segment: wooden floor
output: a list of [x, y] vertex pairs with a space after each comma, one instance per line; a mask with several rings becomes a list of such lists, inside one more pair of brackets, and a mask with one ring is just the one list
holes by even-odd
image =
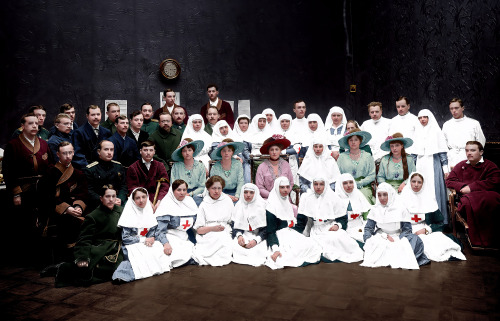
[[53, 278], [40, 278], [36, 270], [0, 264], [0, 312], [3, 320], [31, 319], [50, 320], [270, 320], [382, 320], [500, 320], [500, 260], [497, 254], [473, 255], [466, 249], [467, 262], [432, 263], [418, 271], [395, 270], [388, 268], [364, 268], [356, 264], [319, 264], [306, 267], [273, 271], [266, 267], [256, 268], [234, 264], [219, 268], [192, 266], [179, 268], [163, 275], [122, 285], [107, 283], [85, 288], [53, 288]]

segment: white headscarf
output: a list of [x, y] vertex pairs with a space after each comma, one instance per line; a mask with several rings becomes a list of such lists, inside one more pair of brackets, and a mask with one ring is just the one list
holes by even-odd
[[[239, 200], [234, 207], [232, 214], [232, 219], [234, 222], [234, 228], [246, 231], [248, 231], [250, 225], [253, 231], [258, 228], [266, 226], [266, 202], [260, 195], [259, 188], [254, 184], [248, 183], [242, 186]], [[244, 197], [244, 191], [249, 191], [247, 190], [254, 191], [254, 198], [249, 202], [246, 201]]]
[[276, 133], [278, 133], [281, 129], [281, 127], [276, 116], [275, 112], [271, 108], [267, 108], [263, 110], [262, 114], [265, 116], [268, 114], [272, 114], [273, 116], [273, 120], [270, 122], [268, 122], [268, 125], [271, 130], [273, 134]]
[[[280, 130], [275, 134], [279, 134], [284, 136], [290, 141], [292, 145], [296, 143], [301, 139], [298, 138], [298, 134], [295, 129], [293, 125], [292, 115], [288, 114], [282, 114], [278, 119], [278, 123], [280, 126]], [[288, 129], [289, 130], [284, 130], [281, 126], [281, 121], [284, 120], [288, 120], [290, 121], [290, 125]]]
[[173, 192], [174, 188], [170, 188], [166, 196], [164, 197], [155, 213], [156, 217], [167, 215], [180, 217], [185, 216], [195, 216], [198, 212], [198, 207], [192, 197], [187, 196], [181, 201], [177, 200]]
[[[234, 140], [234, 135], [233, 131], [227, 122], [228, 121], [223, 120], [219, 120], [213, 128], [212, 139], [213, 142], [221, 142], [225, 139], [229, 138]], [[224, 137], [220, 132], [220, 128], [225, 126], [229, 127], [228, 128], [228, 134]]]
[[340, 107], [339, 106], [335, 106], [330, 109], [326, 119], [325, 120], [325, 129], [329, 134], [330, 132], [330, 128], [332, 128], [333, 124], [332, 118], [331, 117], [332, 113], [338, 113], [342, 114], [342, 118], [341, 125], [343, 125], [343, 127], [341, 135], [343, 136], [346, 130], [347, 119], [346, 118], [344, 110]]
[[423, 177], [424, 175], [418, 172], [412, 172], [409, 176], [409, 182], [404, 188], [400, 196], [403, 202], [410, 213], [425, 214], [433, 212], [438, 209], [438, 205], [434, 193], [425, 187], [427, 186], [425, 178], [421, 189], [419, 192], [414, 192], [411, 187], [411, 177], [415, 174], [419, 174]]
[[[410, 217], [408, 211], [402, 201], [397, 195], [397, 193], [391, 185], [384, 182], [379, 184], [377, 190], [376, 204], [371, 210], [367, 218], [375, 221], [380, 224], [402, 222], [410, 222]], [[388, 201], [386, 205], [381, 205], [378, 194], [380, 192], [388, 192]]]
[[[237, 117], [234, 127], [233, 133], [235, 137], [235, 141], [244, 142], [242, 141], [250, 142], [252, 137], [254, 133], [254, 127], [252, 126], [250, 117], [245, 114], [243, 114]], [[247, 131], [243, 132], [240, 127], [239, 124], [239, 120], [243, 118], [247, 118], [249, 122], [249, 125]]]
[[[364, 195], [357, 189], [355, 180], [350, 173], [345, 173], [340, 175], [340, 177], [337, 181], [335, 188], [335, 193], [342, 199], [350, 201], [352, 210], [354, 213], [359, 214], [369, 211], [372, 207], [369, 203]], [[354, 188], [352, 192], [348, 194], [344, 189], [343, 182], [352, 180], [354, 184]]]
[[316, 220], [322, 220], [333, 219], [347, 215], [346, 214], [346, 210], [348, 203], [347, 199], [343, 200], [329, 188], [326, 178], [317, 177], [312, 179], [312, 183], [320, 181], [325, 183], [325, 187], [322, 194], [316, 194], [313, 188], [306, 193], [302, 195], [299, 206], [299, 213], [303, 214]]
[[274, 182], [274, 186], [268, 197], [268, 203], [266, 207], [266, 210], [275, 215], [278, 219], [286, 221], [293, 221], [293, 226], [296, 225], [296, 219], [294, 215], [293, 207], [288, 198], [288, 194], [286, 197], [281, 196], [279, 188], [281, 186], [285, 186], [290, 185], [288, 178], [282, 176], [277, 178]]
[[266, 124], [265, 126], [262, 130], [258, 128], [258, 120], [264, 118], [265, 120], [266, 116], [263, 114], [256, 114], [252, 119], [252, 121], [251, 125], [253, 128], [253, 135], [250, 137], [253, 148], [252, 150], [254, 150], [259, 154], [261, 153], [257, 150], [262, 146], [264, 141], [268, 138], [272, 136], [272, 133], [269, 126], [266, 120]]
[[448, 149], [444, 135], [441, 130], [434, 116], [431, 111], [427, 109], [423, 109], [418, 113], [418, 117], [427, 116], [428, 118], [428, 123], [425, 127], [420, 124], [420, 122], [416, 125], [415, 132], [413, 139], [414, 139], [413, 152], [419, 155], [432, 155], [438, 153], [444, 152], [448, 152]]
[[[309, 147], [297, 174], [311, 182], [313, 178], [324, 177], [328, 186], [337, 181], [341, 174], [336, 161], [331, 155], [325, 137], [321, 135], [322, 136], [313, 136]], [[323, 151], [321, 155], [316, 155], [313, 147], [315, 144], [319, 144], [323, 145]]]
[[307, 120], [308, 123], [312, 121], [316, 121], [318, 125], [317, 130], [313, 131], [308, 127], [308, 131], [304, 133], [300, 133], [300, 143], [302, 143], [302, 146], [309, 146], [313, 137], [316, 136], [322, 136], [326, 137], [323, 122], [321, 118], [318, 114], [314, 113], [308, 115]]
[[[118, 227], [136, 228], [141, 229], [145, 228], [148, 229], [157, 225], [156, 217], [153, 212], [153, 208], [151, 203], [149, 199], [147, 191], [142, 187], [138, 187], [132, 191], [125, 206], [118, 222]], [[133, 199], [134, 192], [139, 189], [144, 189], [145, 193], [147, 196], [147, 202], [145, 207], [141, 208], [136, 205]]]
[[[203, 118], [200, 114], [192, 114], [189, 118], [181, 139], [182, 141], [186, 138], [190, 138], [194, 141], [195, 140], [201, 140], [204, 142], [204, 146], [203, 150], [205, 151], [204, 155], [209, 150], [212, 144], [212, 137], [204, 130], [205, 124]], [[202, 125], [200, 131], [195, 131], [192, 124], [194, 120], [202, 120]]]

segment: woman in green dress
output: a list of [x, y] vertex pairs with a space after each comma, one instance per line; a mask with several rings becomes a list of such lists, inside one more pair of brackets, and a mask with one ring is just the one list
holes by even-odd
[[357, 187], [372, 205], [376, 202], [372, 192], [371, 183], [375, 181], [375, 163], [373, 157], [367, 152], [361, 149], [363, 147], [370, 141], [371, 137], [370, 133], [358, 129], [354, 129], [349, 133], [347, 134], [338, 141], [340, 147], [345, 149], [346, 151], [340, 154], [337, 163], [341, 173], [349, 173], [354, 177]]
[[235, 142], [231, 139], [224, 139], [211, 154], [211, 158], [214, 160], [218, 160], [212, 167], [210, 171], [210, 177], [219, 176], [223, 178], [225, 182], [225, 186], [223, 192], [229, 196], [229, 197], [234, 203], [238, 201], [241, 190], [244, 184], [243, 169], [241, 161], [232, 157], [242, 152], [244, 148], [244, 144], [239, 142]]
[[74, 248], [74, 255], [75, 261], [71, 263], [67, 262], [60, 265], [57, 272], [55, 282], [56, 287], [60, 287], [73, 285], [84, 286], [110, 281], [113, 273], [122, 261], [123, 257], [121, 246], [121, 229], [117, 225], [119, 219], [123, 209], [121, 206], [115, 205], [116, 195], [116, 191], [112, 185], [104, 185], [100, 192], [100, 198], [101, 204], [96, 209], [86, 216], [82, 226], [79, 238]]
[[377, 176], [377, 183], [379, 184], [385, 182], [389, 184], [400, 194], [408, 183], [409, 173], [414, 172], [416, 168], [412, 157], [408, 157], [404, 149], [412, 146], [413, 140], [409, 138], [404, 138], [401, 133], [396, 133], [386, 138], [385, 142], [381, 144], [380, 148], [384, 151], [389, 151], [390, 153], [382, 157], [381, 160]]
[[193, 140], [188, 137], [181, 141], [179, 146], [172, 154], [172, 159], [174, 162], [171, 172], [171, 182], [174, 182], [179, 179], [185, 181], [189, 187], [187, 191], [189, 196], [193, 198], [193, 199], [198, 207], [204, 198], [200, 195], [204, 192], [207, 173], [205, 167], [202, 162], [194, 159], [203, 149], [205, 143], [201, 140]]

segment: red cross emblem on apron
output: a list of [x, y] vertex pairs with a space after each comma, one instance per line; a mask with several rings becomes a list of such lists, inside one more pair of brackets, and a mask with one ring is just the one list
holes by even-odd
[[146, 236], [147, 232], [148, 234], [148, 229], [146, 228], [144, 228], [140, 233], [141, 236]]
[[187, 229], [192, 225], [188, 222], [190, 221], [186, 219], [186, 223], [184, 224], [182, 224], [182, 226], [185, 231]]
[[353, 220], [359, 217], [361, 215], [359, 214], [351, 214], [350, 216]]
[[412, 220], [416, 222], [417, 223], [422, 220], [416, 213], [411, 219]]
[[249, 223], [249, 231], [253, 231], [251, 225]]
[[291, 228], [294, 227], [294, 221], [293, 220], [291, 221], [290, 222], [288, 226], [289, 227]]

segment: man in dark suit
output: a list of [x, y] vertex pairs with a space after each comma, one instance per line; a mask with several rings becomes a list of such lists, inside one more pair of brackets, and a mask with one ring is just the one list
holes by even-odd
[[115, 120], [115, 125], [117, 129], [116, 133], [109, 139], [114, 145], [114, 153], [113, 160], [120, 162], [127, 169], [131, 164], [140, 159], [140, 156], [135, 139], [131, 138], [127, 136], [127, 132], [129, 128], [129, 123], [128, 118], [124, 115], [119, 115]]
[[142, 127], [144, 120], [144, 118], [141, 112], [142, 111], [135, 111], [130, 114], [130, 126], [128, 132], [127, 130], [127, 135], [132, 138], [137, 142], [137, 146], [138, 150], [140, 149], [141, 145], [141, 143], [145, 141], [149, 138], [149, 134], [145, 131], [140, 128]]
[[[72, 135], [73, 132], [79, 127], [75, 121], [75, 115], [76, 113], [75, 108], [72, 104], [68, 103], [64, 103], [59, 109], [59, 113], [63, 113], [68, 115], [69, 116], [71, 121], [71, 125], [70, 127], [71, 129], [69, 134]], [[50, 135], [53, 135], [57, 133], [57, 129], [56, 126], [54, 126], [50, 128]]]
[[90, 163], [98, 159], [97, 150], [99, 143], [111, 136], [111, 132], [107, 129], [99, 125], [101, 118], [101, 109], [96, 105], [91, 105], [87, 108], [86, 115], [88, 122], [73, 132], [72, 139], [72, 143], [75, 149], [75, 155], [73, 159], [73, 164], [76, 168], [81, 169], [85, 168]]

